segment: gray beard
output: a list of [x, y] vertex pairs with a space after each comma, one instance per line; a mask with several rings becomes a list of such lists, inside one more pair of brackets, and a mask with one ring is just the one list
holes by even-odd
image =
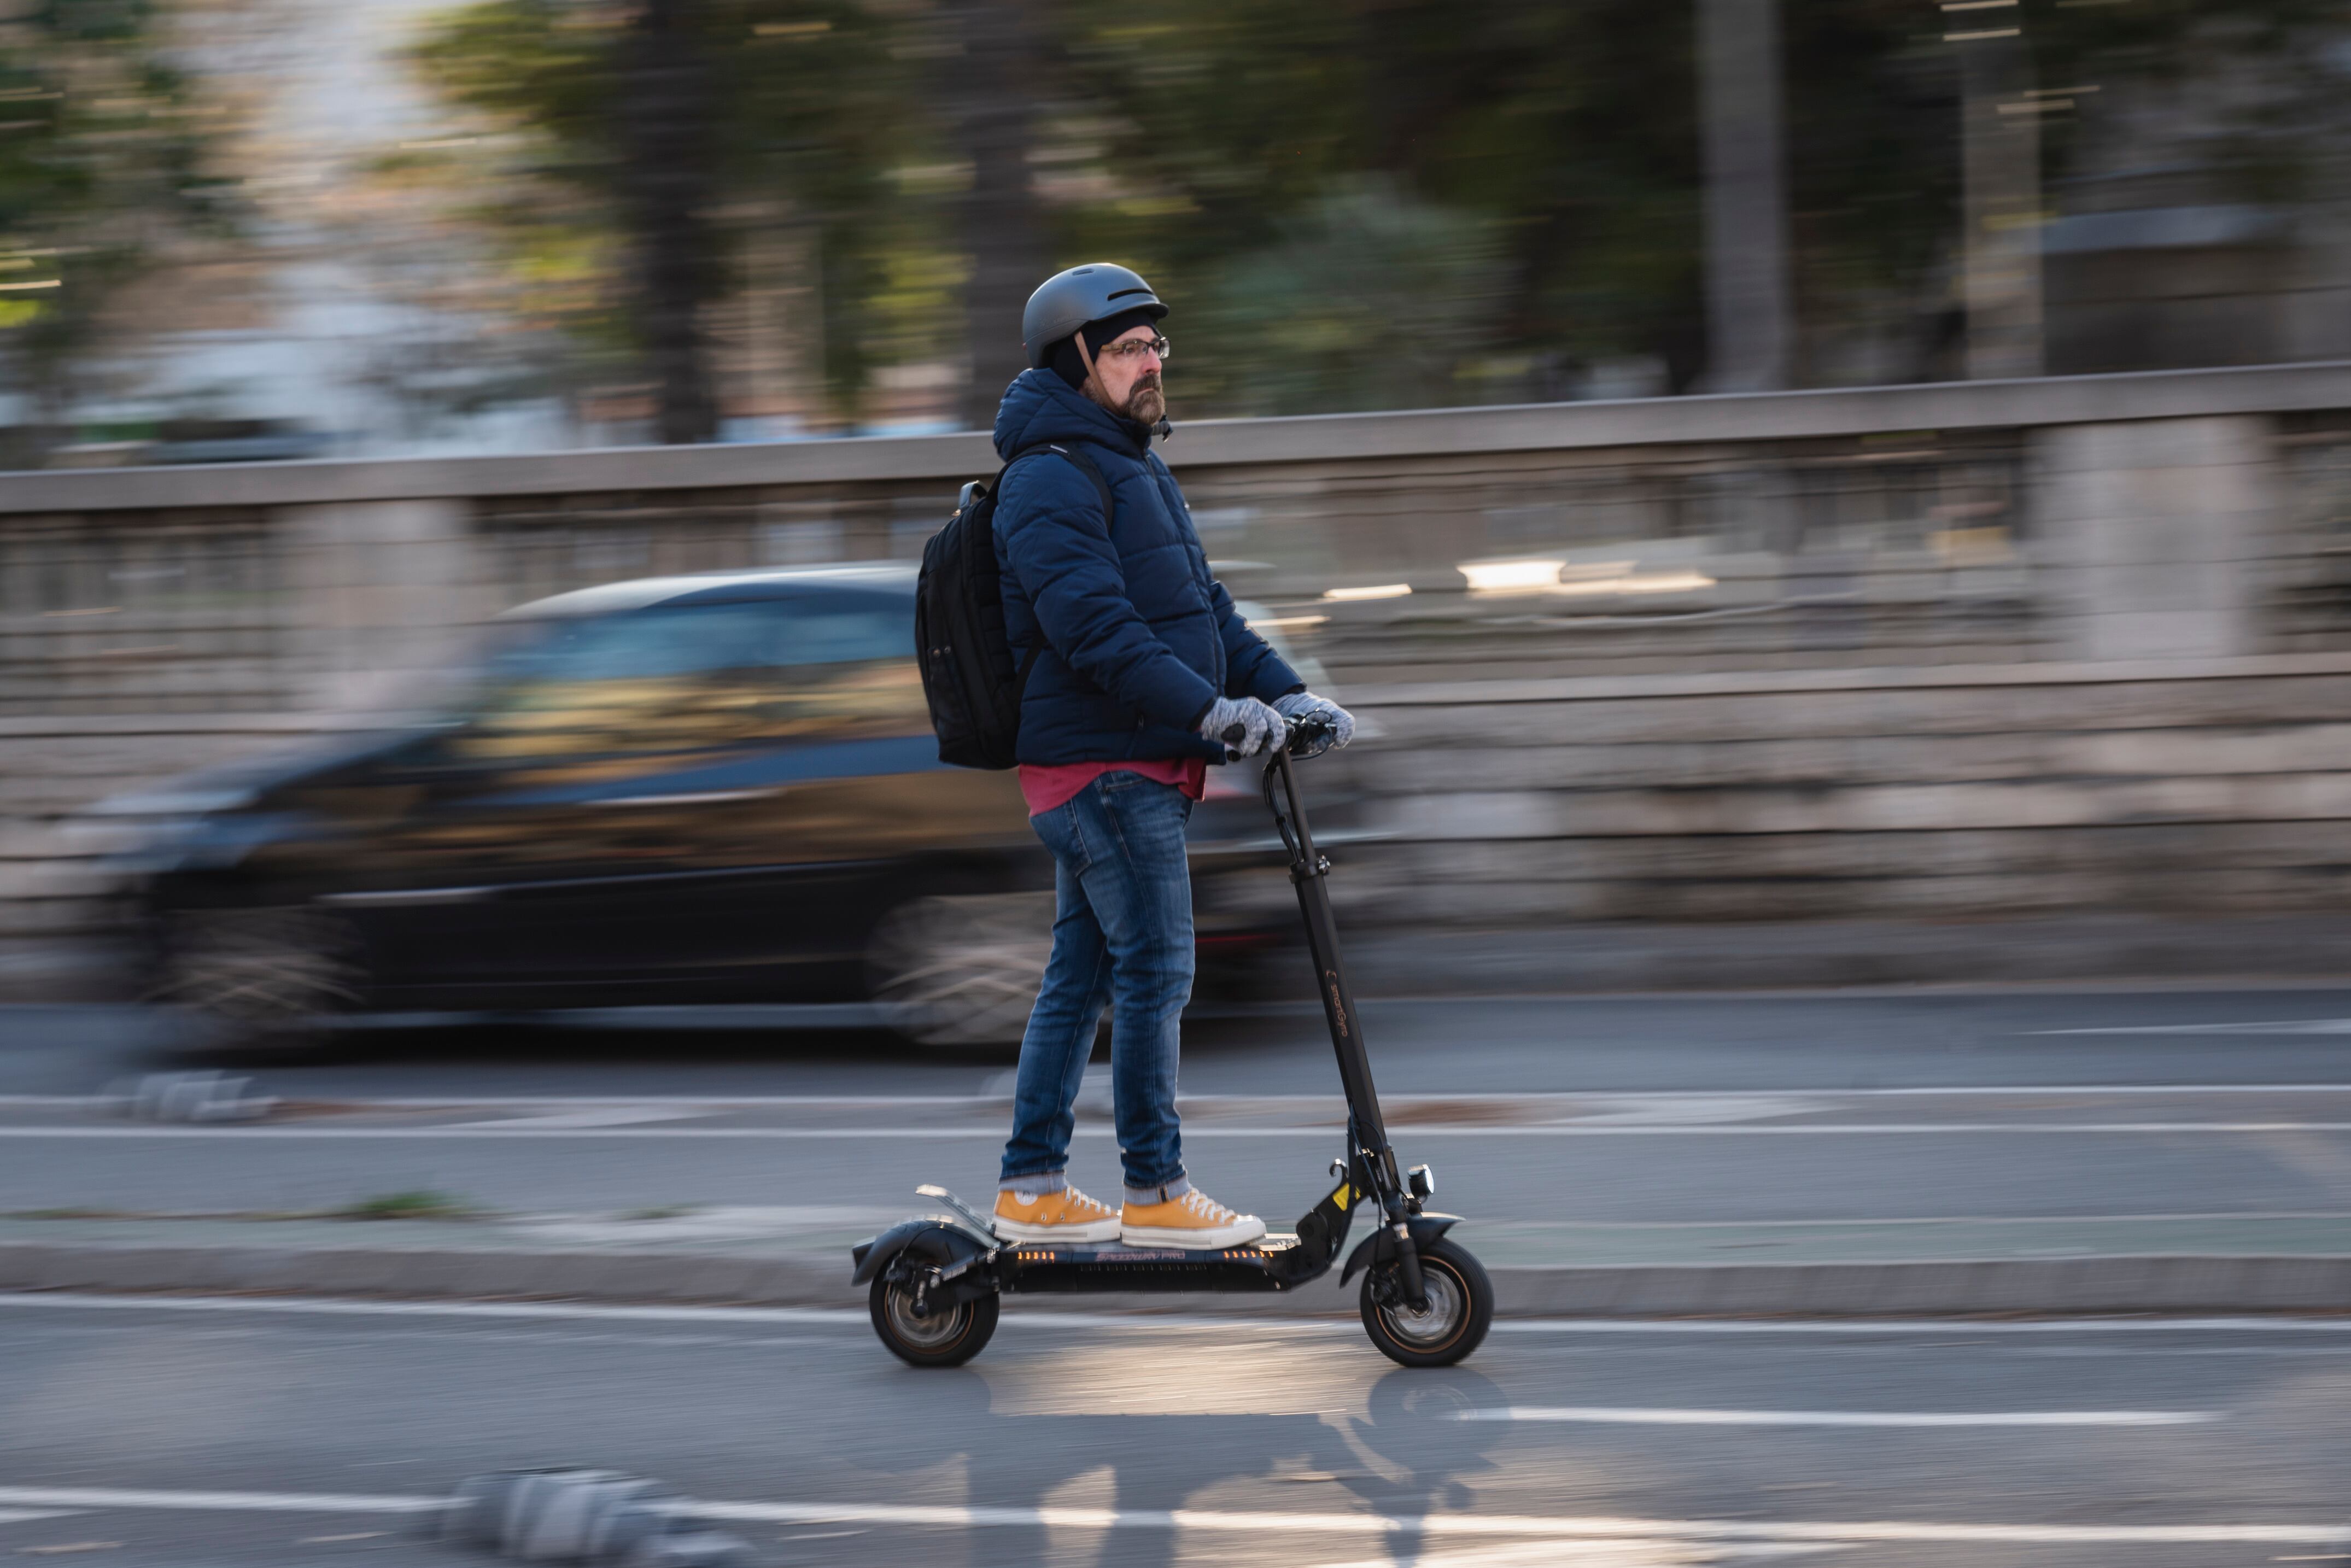
[[1163, 388], [1159, 384], [1146, 382], [1137, 385], [1131, 393], [1123, 413], [1130, 419], [1147, 427], [1155, 424], [1166, 413]]

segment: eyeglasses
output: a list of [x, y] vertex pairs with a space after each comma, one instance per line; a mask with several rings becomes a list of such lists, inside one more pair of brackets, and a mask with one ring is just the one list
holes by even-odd
[[1169, 340], [1165, 336], [1155, 336], [1149, 340], [1122, 340], [1104, 346], [1099, 352], [1098, 358], [1131, 363], [1140, 360], [1145, 354], [1153, 355], [1163, 361], [1170, 358], [1171, 347]]

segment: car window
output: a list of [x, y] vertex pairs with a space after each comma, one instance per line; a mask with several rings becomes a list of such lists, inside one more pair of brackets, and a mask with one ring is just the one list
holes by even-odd
[[601, 616], [568, 618], [534, 628], [487, 664], [449, 746], [455, 756], [477, 760], [620, 756], [780, 740], [857, 738], [922, 732], [928, 727], [912, 645], [911, 606], [879, 598], [846, 605], [813, 598], [657, 607]]

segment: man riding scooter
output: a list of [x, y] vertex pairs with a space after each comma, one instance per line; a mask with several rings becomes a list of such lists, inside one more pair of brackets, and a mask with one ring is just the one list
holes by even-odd
[[[1176, 1097], [1181, 1019], [1194, 979], [1194, 941], [1185, 828], [1210, 764], [1256, 756], [1282, 738], [1287, 718], [1321, 715], [1335, 745], [1353, 738], [1353, 716], [1312, 692], [1238, 613], [1210, 570], [1180, 489], [1150, 442], [1168, 430], [1162, 383], [1166, 307], [1134, 271], [1099, 263], [1050, 277], [1029, 299], [1021, 328], [1030, 366], [1008, 387], [993, 434], [1003, 459], [1048, 444], [1051, 450], [1008, 468], [994, 512], [1007, 639], [1028, 674], [1019, 706], [1018, 773], [1034, 830], [1056, 860], [1057, 909], [1050, 958], [1023, 1039], [994, 1225], [1006, 1239], [1201, 1249], [1236, 1247], [1265, 1236], [1264, 1221], [1217, 1204], [1191, 1184], [1182, 1155]], [[1076, 1189], [1066, 1174], [1075, 1102], [1103, 1007], [1112, 1008], [1113, 1117], [1123, 1168], [1123, 1205], [1115, 1210]]]

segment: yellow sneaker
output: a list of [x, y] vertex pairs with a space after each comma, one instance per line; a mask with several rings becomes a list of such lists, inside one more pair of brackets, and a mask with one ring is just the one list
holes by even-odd
[[1119, 1240], [1129, 1246], [1209, 1249], [1237, 1246], [1263, 1238], [1267, 1225], [1258, 1217], [1239, 1214], [1214, 1202], [1196, 1187], [1174, 1198], [1152, 1204], [1126, 1203], [1120, 1219]]
[[1122, 1224], [1117, 1213], [1071, 1186], [1025, 1201], [1015, 1192], [1000, 1191], [994, 1213], [994, 1229], [1004, 1239], [1021, 1241], [1096, 1243], [1118, 1240]]

